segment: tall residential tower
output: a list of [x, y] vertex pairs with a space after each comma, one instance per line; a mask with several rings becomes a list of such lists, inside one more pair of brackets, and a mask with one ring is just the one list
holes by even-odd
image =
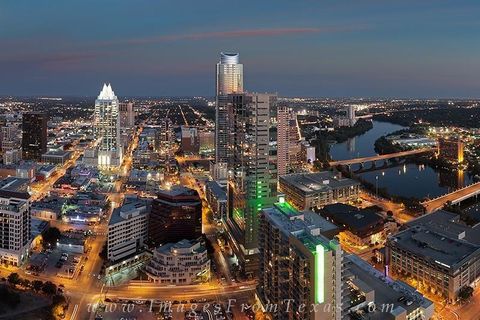
[[271, 130], [276, 114], [276, 95], [243, 93], [229, 95], [228, 111], [229, 115], [230, 143], [232, 150], [231, 158], [228, 164], [229, 178], [227, 196], [228, 207], [226, 220], [233, 245], [234, 250], [239, 260], [239, 264], [245, 273], [254, 276], [258, 271], [258, 238], [259, 216], [260, 210], [271, 206], [276, 202], [277, 194], [277, 180], [276, 135], [275, 130]]
[[[225, 167], [229, 157], [228, 144], [228, 112], [227, 108], [228, 102], [228, 95], [234, 93], [243, 93], [243, 65], [239, 63], [239, 53], [221, 53], [220, 61], [216, 66], [216, 102], [215, 155], [216, 167]], [[225, 177], [213, 177], [222, 180], [227, 178]], [[226, 170], [215, 170], [215, 172], [226, 172]]]

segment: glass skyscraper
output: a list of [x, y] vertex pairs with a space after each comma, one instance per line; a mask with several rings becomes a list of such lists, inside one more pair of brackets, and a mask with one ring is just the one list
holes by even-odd
[[123, 155], [122, 152], [122, 146], [120, 138], [120, 118], [119, 101], [112, 89], [110, 84], [105, 84], [95, 102], [94, 125], [95, 135], [96, 139], [99, 139], [98, 152], [98, 167], [116, 167], [121, 164]]

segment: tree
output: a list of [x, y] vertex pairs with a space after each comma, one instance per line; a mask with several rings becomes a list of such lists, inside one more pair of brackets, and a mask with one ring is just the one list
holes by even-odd
[[34, 280], [32, 283], [33, 290], [37, 292], [41, 290], [43, 286], [43, 281], [38, 280]]
[[30, 287], [31, 283], [30, 280], [26, 279], [22, 279], [21, 284], [22, 286], [26, 288]]
[[49, 244], [53, 246], [54, 246], [61, 235], [61, 233], [59, 229], [55, 227], [52, 227], [46, 230], [42, 233], [42, 237], [44, 244]]
[[42, 287], [42, 291], [46, 294], [51, 295], [55, 294], [57, 292], [57, 288], [56, 285], [49, 281], [48, 281], [44, 283]]
[[21, 281], [21, 279], [18, 273], [11, 273], [7, 278], [8, 282], [14, 286], [18, 285]]
[[464, 301], [469, 299], [472, 297], [474, 290], [471, 286], [464, 286], [459, 290], [459, 294], [458, 295], [459, 299], [463, 300]]

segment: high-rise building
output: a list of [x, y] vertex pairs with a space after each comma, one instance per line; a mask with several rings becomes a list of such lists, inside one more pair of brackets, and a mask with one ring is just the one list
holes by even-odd
[[129, 257], [139, 252], [147, 239], [147, 230], [148, 215], [150, 208], [150, 203], [144, 199], [136, 198], [126, 198], [122, 206], [113, 210], [108, 226], [107, 247], [107, 257], [110, 262], [116, 262]]
[[48, 118], [46, 114], [39, 112], [29, 112], [23, 114], [22, 127], [22, 142], [23, 160], [31, 160], [40, 161], [42, 154], [47, 151], [47, 126]]
[[120, 114], [120, 124], [122, 148], [126, 149], [131, 139], [135, 126], [135, 117], [134, 106], [133, 102], [124, 102], [119, 104]]
[[300, 163], [300, 153], [301, 149], [300, 138], [301, 138], [296, 115], [291, 109], [285, 106], [279, 106], [277, 112], [277, 146], [278, 168], [278, 175], [282, 176], [299, 167]]
[[453, 138], [449, 139], [441, 138], [438, 142], [438, 151], [439, 157], [447, 161], [455, 163], [459, 163], [463, 162], [464, 158], [464, 144], [461, 140], [457, 138]]
[[227, 223], [234, 250], [239, 260], [239, 264], [245, 273], [253, 275], [258, 271], [258, 235], [259, 211], [274, 204], [277, 198], [277, 185], [276, 134], [272, 127], [273, 122], [276, 116], [276, 95], [268, 94], [256, 94], [246, 93], [229, 95], [229, 106], [231, 138], [232, 157], [228, 169], [231, 174], [229, 178], [227, 195], [228, 201]]
[[99, 138], [98, 153], [98, 167], [115, 167], [121, 164], [123, 155], [122, 150], [122, 146], [120, 136], [120, 122], [119, 101], [111, 87], [110, 84], [105, 84], [95, 102], [94, 125], [95, 135], [98, 140]]
[[135, 124], [135, 115], [134, 106], [133, 102], [124, 102], [119, 104], [120, 108], [120, 124], [121, 128], [129, 129], [133, 129], [133, 128]]
[[198, 154], [200, 146], [198, 130], [196, 127], [185, 126], [181, 126], [181, 148], [184, 153], [191, 153]]
[[216, 102], [215, 155], [215, 160], [217, 164], [221, 166], [223, 163], [227, 163], [229, 158], [228, 149], [228, 95], [234, 93], [243, 93], [243, 65], [239, 63], [239, 53], [224, 53], [222, 52], [220, 56], [220, 61], [216, 66]]
[[287, 320], [326, 319], [339, 320], [344, 319], [344, 291], [343, 272], [344, 268], [343, 257], [343, 252], [337, 240], [331, 240], [323, 234], [334, 227], [329, 222], [312, 212], [300, 212], [296, 210], [287, 203], [276, 203], [274, 207], [263, 210], [260, 219], [260, 235], [259, 240], [260, 262], [260, 273], [258, 291], [265, 308], [275, 320]]
[[[0, 214], [2, 218], [0, 221], [0, 228], [2, 231], [0, 234], [0, 262], [3, 264], [19, 266], [24, 260], [27, 257], [31, 242], [31, 227], [30, 204], [28, 197], [29, 194], [7, 190], [0, 190]], [[16, 181], [10, 181], [7, 185], [12, 185]]]
[[152, 206], [149, 218], [149, 230], [148, 234], [150, 244], [157, 246], [171, 242], [177, 242], [183, 239], [191, 240], [196, 239], [202, 235], [202, 203], [197, 191], [185, 187], [175, 186], [170, 190], [161, 190], [157, 195], [157, 199], [153, 199]]

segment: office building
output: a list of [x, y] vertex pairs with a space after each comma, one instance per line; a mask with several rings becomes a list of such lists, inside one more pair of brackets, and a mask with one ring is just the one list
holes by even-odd
[[126, 198], [122, 206], [114, 209], [111, 216], [108, 226], [107, 247], [107, 258], [112, 263], [134, 256], [142, 250], [147, 239], [148, 224], [148, 216], [150, 208], [150, 204], [147, 200], [136, 198]]
[[161, 284], [186, 285], [198, 283], [206, 281], [210, 279], [210, 261], [208, 257], [207, 249], [200, 242], [185, 240], [185, 239], [175, 243], [168, 243], [156, 248], [153, 252], [153, 257], [147, 265], [145, 269], [148, 279], [153, 282]]
[[440, 158], [449, 162], [458, 163], [462, 163], [464, 159], [464, 143], [458, 138], [454, 139], [450, 139], [440, 138], [438, 142], [438, 154]]
[[119, 101], [111, 87], [110, 84], [105, 84], [95, 102], [94, 122], [93, 123], [96, 139], [99, 140], [97, 155], [98, 159], [97, 163], [99, 167], [118, 167], [122, 162], [123, 155], [121, 139], [120, 138], [120, 124]]
[[357, 200], [359, 196], [360, 183], [354, 180], [342, 177], [340, 173], [336, 173], [328, 171], [323, 171], [325, 172], [292, 174], [279, 177], [280, 190], [286, 195], [286, 200], [299, 210], [316, 208], [320, 208], [326, 205], [341, 202], [348, 202]]
[[258, 239], [259, 211], [270, 206], [277, 200], [277, 185], [276, 134], [270, 129], [276, 116], [276, 95], [268, 94], [246, 94], [233, 94], [229, 96], [230, 100], [229, 105], [232, 155], [228, 170], [232, 173], [228, 183], [227, 196], [228, 205], [227, 214], [227, 223], [234, 251], [239, 261], [240, 268], [248, 275], [255, 276], [258, 271]]
[[[239, 53], [221, 53], [220, 55], [220, 60], [216, 67], [216, 107], [215, 130], [215, 164], [221, 166], [229, 161], [228, 134], [229, 130], [228, 111], [228, 95], [234, 93], [243, 93], [243, 65], [239, 63]], [[220, 177], [224, 179], [227, 177]]]
[[2, 128], [1, 144], [2, 148], [2, 152], [5, 154], [7, 151], [16, 150], [20, 149], [21, 144], [20, 143], [20, 139], [17, 134], [18, 132], [17, 126], [13, 125], [10, 124], [3, 127]]
[[403, 279], [413, 279], [417, 286], [436, 294], [451, 302], [455, 302], [461, 289], [469, 286], [476, 287], [480, 278], [480, 259], [479, 230], [475, 227], [469, 227], [460, 223], [458, 215], [441, 210], [410, 222], [408, 228], [390, 237], [387, 242], [387, 263], [389, 272]]
[[131, 130], [134, 128], [135, 124], [135, 115], [134, 106], [133, 102], [124, 102], [119, 104], [120, 114], [120, 127], [123, 129]]
[[41, 157], [47, 150], [47, 126], [48, 118], [46, 114], [39, 112], [29, 112], [23, 114], [22, 123], [22, 150], [23, 154], [22, 158], [25, 160], [41, 161]]
[[4, 152], [3, 157], [3, 163], [6, 165], [18, 164], [22, 159], [22, 150], [20, 149], [12, 149]]
[[184, 153], [191, 154], [198, 154], [200, 146], [198, 131], [199, 130], [195, 127], [185, 126], [181, 126], [181, 148]]
[[168, 190], [160, 190], [157, 195], [157, 198], [153, 200], [151, 212], [149, 218], [149, 241], [152, 245], [157, 246], [171, 242], [177, 242], [184, 239], [191, 240], [199, 238], [202, 234], [202, 203], [197, 191], [181, 186], [175, 186]]
[[3, 230], [0, 234], [0, 260], [2, 264], [17, 266], [21, 265], [28, 255], [31, 242], [31, 226], [30, 205], [29, 201], [24, 192], [9, 189], [16, 182], [12, 180], [4, 185], [2, 179], [2, 186], [0, 189], [0, 230]]
[[431, 319], [434, 313], [434, 303], [425, 297], [414, 288], [401, 281], [386, 278], [384, 274], [356, 255], [347, 255], [344, 259], [347, 271], [346, 282], [349, 289], [345, 298], [349, 303], [348, 313], [345, 318], [350, 320], [363, 319], [381, 319], [404, 320], [426, 320]]
[[50, 150], [42, 155], [42, 162], [51, 164], [60, 165], [64, 165], [71, 158], [72, 152], [59, 149], [57, 150]]
[[336, 240], [327, 238], [323, 233], [336, 228], [313, 212], [299, 212], [285, 202], [276, 204], [271, 208], [263, 209], [260, 219], [260, 235], [259, 239], [260, 261], [260, 274], [258, 290], [262, 302], [267, 310], [276, 306], [276, 311], [269, 312], [274, 320], [334, 319], [339, 320], [344, 320], [344, 306], [343, 292], [345, 285], [343, 281], [343, 252], [340, 245]]

